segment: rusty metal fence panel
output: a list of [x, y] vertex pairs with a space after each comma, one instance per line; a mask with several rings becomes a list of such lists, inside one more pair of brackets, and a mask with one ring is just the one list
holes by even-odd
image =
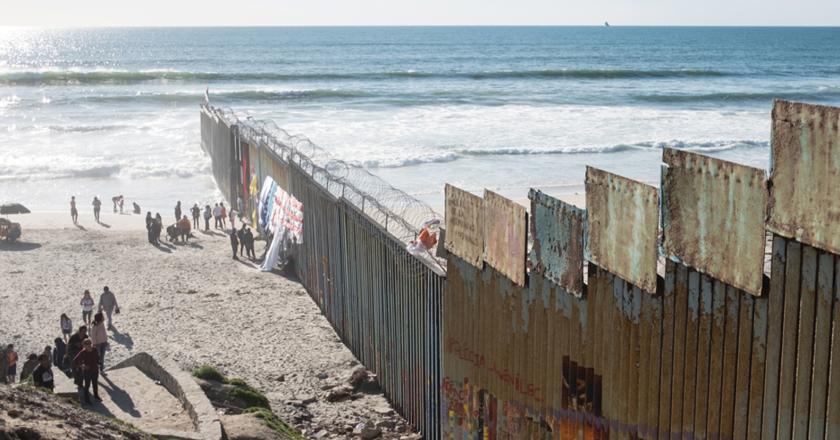
[[445, 246], [448, 251], [456, 254], [477, 267], [481, 267], [483, 263], [484, 245], [484, 210], [482, 198], [460, 189], [452, 185], [447, 184], [445, 188], [445, 209], [446, 227]]
[[529, 269], [533, 272], [540, 273], [569, 292], [579, 296], [583, 294], [584, 278], [583, 274], [584, 262], [584, 241], [586, 222], [586, 211], [549, 196], [532, 188], [528, 194], [531, 201], [531, 234], [533, 242], [529, 257]]
[[650, 292], [654, 292], [656, 286], [657, 244], [659, 221], [659, 198], [657, 188], [591, 167], [586, 168], [586, 200], [588, 219], [587, 256], [589, 260]]
[[484, 234], [484, 259], [487, 263], [507, 276], [519, 286], [525, 285], [525, 268], [527, 244], [527, 213], [524, 207], [489, 190], [484, 191], [484, 211], [483, 216]]
[[775, 101], [773, 111], [773, 124], [772, 128], [769, 212], [768, 228], [773, 232], [831, 252], [840, 253], [840, 201], [835, 190], [840, 184], [840, 154], [836, 153], [840, 145], [840, 108], [779, 101]]
[[756, 295], [761, 295], [765, 246], [765, 212], [767, 199], [764, 170], [745, 166], [685, 151], [666, 148], [663, 153], [662, 190], [662, 201], [663, 249], [666, 256], [699, 270], [727, 283]]

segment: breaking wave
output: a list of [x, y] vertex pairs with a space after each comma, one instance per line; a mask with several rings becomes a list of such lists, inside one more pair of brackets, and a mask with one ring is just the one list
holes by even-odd
[[25, 86], [48, 85], [132, 84], [155, 82], [163, 83], [174, 82], [197, 82], [201, 83], [243, 81], [316, 81], [444, 78], [482, 80], [495, 79], [513, 79], [517, 78], [530, 79], [641, 79], [733, 76], [735, 73], [711, 70], [673, 69], [640, 70], [628, 69], [545, 69], [539, 70], [484, 71], [466, 72], [433, 72], [401, 71], [345, 73], [287, 73], [265, 72], [196, 72], [165, 70], [141, 71], [107, 70], [82, 71], [72, 70], [10, 72], [0, 73], [0, 84]]

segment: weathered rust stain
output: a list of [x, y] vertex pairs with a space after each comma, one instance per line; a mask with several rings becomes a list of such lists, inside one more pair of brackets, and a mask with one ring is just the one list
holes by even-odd
[[840, 253], [840, 198], [836, 197], [837, 189], [840, 184], [840, 123], [840, 108], [781, 101], [775, 101], [773, 112], [769, 206], [768, 229], [777, 234], [835, 253]]
[[484, 210], [482, 198], [451, 185], [447, 184], [445, 188], [445, 213], [446, 223], [445, 246], [448, 251], [457, 255], [473, 266], [481, 268], [483, 264], [484, 242], [484, 231], [483, 216]]
[[585, 222], [585, 210], [579, 208], [549, 196], [538, 190], [531, 189], [528, 196], [531, 201], [531, 220], [530, 224], [533, 241], [528, 263], [529, 269], [533, 272], [540, 273], [569, 292], [579, 297], [583, 294], [583, 242]]
[[658, 190], [651, 186], [591, 167], [587, 167], [586, 176], [586, 195], [588, 219], [586, 253], [589, 260], [648, 292], [656, 292], [656, 280], [659, 198]]
[[764, 219], [767, 200], [764, 170], [688, 152], [667, 148], [663, 151], [662, 202], [663, 246], [666, 256], [754, 295], [760, 295], [762, 286], [765, 243]]
[[485, 190], [484, 197], [484, 258], [487, 263], [509, 278], [518, 286], [525, 286], [525, 256], [527, 241], [527, 213], [524, 207], [489, 190]]

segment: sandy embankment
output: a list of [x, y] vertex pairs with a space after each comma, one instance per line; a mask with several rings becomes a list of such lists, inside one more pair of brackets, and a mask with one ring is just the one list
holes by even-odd
[[[0, 245], [0, 343], [14, 342], [22, 355], [40, 350], [59, 335], [59, 314], [67, 312], [77, 326], [81, 319], [79, 302], [83, 289], [89, 289], [97, 295], [106, 284], [115, 292], [123, 312], [114, 319], [117, 331], [110, 334], [111, 350], [105, 358], [110, 366], [135, 352], [146, 351], [157, 357], [172, 359], [187, 370], [204, 363], [217, 365], [230, 376], [242, 377], [267, 394], [276, 412], [311, 435], [324, 427], [333, 432], [329, 436], [344, 438], [344, 430], [361, 422], [374, 423], [388, 419], [399, 430], [404, 421], [394, 416], [383, 416], [391, 408], [381, 394], [365, 394], [360, 399], [329, 403], [324, 400], [331, 386], [340, 383], [358, 364], [299, 283], [275, 274], [258, 272], [251, 264], [232, 260], [228, 238], [219, 231], [200, 233], [188, 244], [171, 244], [157, 248], [146, 243], [143, 216], [103, 213], [101, 226], [82, 216], [78, 228], [70, 222], [69, 214], [38, 213], [8, 217], [24, 227], [21, 243]], [[257, 242], [258, 255], [264, 243]]]

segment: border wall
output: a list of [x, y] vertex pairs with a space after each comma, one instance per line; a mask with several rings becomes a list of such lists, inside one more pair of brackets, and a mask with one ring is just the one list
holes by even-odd
[[[840, 189], [840, 109], [776, 100], [773, 110], [770, 172], [680, 150], [664, 149], [661, 182], [658, 188], [594, 168], [586, 169], [586, 210], [531, 189], [529, 210], [488, 190], [480, 196], [446, 185], [446, 277], [435, 263], [414, 258], [403, 249], [411, 233], [386, 206], [374, 204], [375, 214], [366, 212], [375, 197], [353, 197], [328, 161], [305, 159], [300, 150], [272, 139], [271, 133], [206, 106], [202, 110], [202, 145], [213, 156], [215, 178], [229, 199], [236, 194], [245, 142], [249, 157], [261, 156], [256, 172], [271, 174], [305, 204], [304, 242], [300, 250], [299, 273], [306, 288], [344, 340], [365, 365], [374, 370], [400, 413], [417, 425], [426, 438], [506, 438], [575, 439], [642, 438], [737, 439], [840, 438]], [[396, 222], [402, 236], [388, 229]]]
[[257, 204], [257, 193], [251, 183], [261, 185], [265, 176], [270, 176], [285, 190], [302, 202], [304, 207], [304, 229], [302, 242], [296, 249], [295, 266], [299, 279], [343, 341], [366, 367], [374, 372], [385, 394], [397, 411], [429, 439], [440, 439], [441, 321], [441, 301], [444, 285], [444, 266], [435, 258], [418, 258], [406, 252], [406, 242], [417, 237], [417, 228], [422, 221], [435, 217], [433, 211], [361, 169], [332, 159], [305, 139], [292, 137], [269, 123], [238, 118], [233, 112], [202, 104], [201, 111], [201, 146], [212, 159], [213, 175], [221, 192], [239, 212], [251, 216]]
[[[443, 307], [444, 325], [443, 432], [444, 438], [548, 438], [741, 439], [840, 438], [840, 165], [840, 109], [779, 101], [773, 107], [770, 176], [761, 170], [685, 151], [664, 149], [660, 189], [593, 168], [586, 170], [586, 211], [532, 190], [530, 218], [514, 203], [502, 203], [488, 190], [481, 198], [449, 186], [446, 190], [448, 271]], [[523, 245], [531, 237], [530, 253]]]

